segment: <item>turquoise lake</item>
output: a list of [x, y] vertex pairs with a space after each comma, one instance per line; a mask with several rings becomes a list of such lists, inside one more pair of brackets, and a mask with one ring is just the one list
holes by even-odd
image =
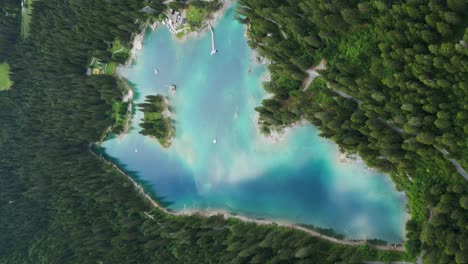
[[[209, 32], [203, 33], [200, 37], [183, 41], [178, 40], [164, 27], [146, 31], [142, 50], [136, 53], [136, 62], [122, 73], [134, 86], [136, 103], [144, 102], [145, 96], [159, 93], [169, 96], [169, 101], [174, 110], [176, 135], [171, 147], [167, 149], [162, 148], [155, 139], [140, 135], [138, 124], [144, 115], [137, 110], [132, 119], [132, 129], [121, 138], [109, 138], [102, 145], [107, 155], [114, 159], [125, 169], [147, 184], [148, 188], [169, 203], [168, 207], [176, 211], [186, 209], [222, 209], [237, 214], [286, 222], [313, 225], [324, 228], [331, 228], [351, 239], [376, 238], [398, 243], [404, 238], [405, 197], [397, 192], [389, 177], [375, 171], [358, 162], [340, 163], [338, 149], [335, 144], [320, 137], [316, 128], [310, 125], [293, 128], [280, 143], [273, 144], [260, 134], [255, 125], [255, 109], [267, 94], [262, 90], [261, 84], [266, 72], [265, 66], [256, 64], [245, 37], [245, 26], [234, 20], [235, 11], [232, 7], [214, 26], [217, 54], [210, 56], [211, 36]], [[175, 95], [168, 95], [168, 84], [174, 84], [178, 87]], [[156, 76], [154, 69], [160, 70]]]

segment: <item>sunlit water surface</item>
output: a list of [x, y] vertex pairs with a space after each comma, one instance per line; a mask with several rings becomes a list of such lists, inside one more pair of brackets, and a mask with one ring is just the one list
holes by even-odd
[[[138, 110], [133, 118], [131, 131], [121, 139], [112, 138], [104, 142], [105, 152], [148, 184], [158, 196], [171, 203], [169, 207], [174, 210], [181, 210], [185, 208], [220, 209], [249, 216], [313, 225], [333, 229], [349, 238], [377, 238], [395, 242], [402, 240], [405, 215], [404, 198], [395, 189], [389, 178], [358, 163], [339, 163], [337, 145], [319, 137], [316, 128], [310, 125], [296, 128], [280, 143], [272, 144], [259, 134], [255, 126], [255, 108], [265, 96], [261, 83], [266, 70], [264, 66], [255, 64], [244, 35], [245, 27], [234, 20], [234, 10], [230, 9], [214, 27], [218, 54], [210, 56], [211, 37], [208, 32], [197, 38], [182, 42], [174, 38], [167, 29], [162, 27], [146, 33], [143, 50], [137, 54], [136, 63], [122, 73], [134, 84], [137, 104], [144, 101], [145, 96], [160, 93], [168, 96], [168, 84], [177, 84], [177, 93], [169, 97], [176, 123], [176, 137], [170, 149], [163, 149], [156, 140], [140, 135], [138, 124], [143, 114]], [[153, 69], [159, 69], [157, 76]]]

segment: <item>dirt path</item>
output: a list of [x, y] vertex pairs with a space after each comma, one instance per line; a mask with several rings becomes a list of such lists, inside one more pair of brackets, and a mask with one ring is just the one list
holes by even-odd
[[[464, 179], [468, 181], [468, 174], [458, 162], [454, 159], [448, 159], [453, 166], [454, 166], [457, 171]], [[390, 124], [385, 120], [379, 117], [378, 119], [381, 121], [388, 127], [401, 135], [405, 134], [404, 133], [404, 130], [400, 128]], [[440, 149], [436, 148], [437, 152], [438, 151], [445, 156], [446, 155], [450, 153], [445, 149]]]
[[[266, 20], [271, 22], [277, 26], [281, 33], [284, 39], [288, 39], [288, 35], [284, 31], [282, 28], [281, 24], [280, 24], [276, 21], [270, 18], [262, 16], [259, 14], [258, 14], [260, 17]], [[251, 9], [251, 8], [247, 6], [243, 6], [244, 8]]]
[[[304, 81], [305, 85], [303, 88], [303, 92], [307, 89], [315, 78], [320, 75], [315, 70], [322, 66], [323, 59], [320, 65], [315, 68], [310, 69], [306, 71], [308, 78]], [[453, 166], [454, 166], [457, 171], [464, 179], [468, 181], [468, 174], [460, 164], [454, 159], [448, 159]], [[330, 89], [336, 94], [342, 97], [353, 101], [358, 104], [362, 104], [363, 102], [356, 98], [350, 95], [343, 92], [330, 87], [327, 87]], [[389, 122], [379, 117], [378, 119], [389, 128], [403, 136], [404, 130], [400, 128], [393, 125], [389, 124]], [[440, 149], [437, 148], [435, 149], [444, 155], [446, 155], [450, 153], [444, 149]]]
[[307, 90], [314, 79], [320, 75], [317, 71], [318, 70], [325, 70], [327, 61], [324, 59], [322, 59], [318, 65], [307, 70], [304, 72], [308, 75], [307, 77], [303, 82], [303, 91]]
[[277, 26], [281, 33], [284, 39], [288, 39], [288, 36], [282, 28], [282, 27], [279, 23], [272, 19], [265, 17], [261, 17], [264, 18], [264, 19], [269, 21], [271, 22]]
[[303, 89], [301, 90], [305, 91], [307, 90], [315, 78], [319, 76], [318, 71], [317, 73], [315, 69], [309, 69], [305, 72], [308, 74], [307, 78], [303, 83]]
[[[455, 159], [449, 159], [449, 160], [452, 164], [463, 177], [468, 181], [468, 174], [462, 167]], [[436, 149], [440, 152], [444, 155], [450, 154], [449, 153], [447, 150], [443, 149]]]

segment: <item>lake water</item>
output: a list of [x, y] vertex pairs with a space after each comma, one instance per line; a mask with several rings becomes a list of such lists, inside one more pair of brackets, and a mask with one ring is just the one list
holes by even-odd
[[[168, 84], [177, 84], [177, 93], [168, 99], [174, 110], [176, 136], [170, 149], [163, 149], [156, 140], [139, 134], [138, 124], [143, 116], [139, 110], [134, 114], [131, 131], [121, 139], [110, 138], [102, 144], [107, 154], [147, 184], [150, 189], [169, 204], [169, 208], [176, 211], [185, 209], [221, 209], [244, 215], [331, 228], [351, 239], [374, 238], [397, 242], [403, 239], [405, 212], [404, 198], [395, 189], [389, 178], [358, 163], [339, 163], [337, 145], [319, 137], [316, 128], [310, 125], [294, 128], [281, 143], [271, 144], [256, 130], [254, 109], [266, 95], [260, 86], [266, 71], [265, 66], [255, 64], [244, 35], [245, 27], [234, 20], [235, 11], [231, 8], [214, 27], [217, 54], [210, 56], [211, 36], [208, 31], [197, 38], [182, 42], [174, 38], [164, 26], [146, 33], [142, 51], [137, 53], [136, 62], [122, 74], [135, 86], [137, 104], [143, 101], [145, 96], [160, 93], [168, 96]], [[159, 69], [159, 73], [155, 76], [154, 69]]]

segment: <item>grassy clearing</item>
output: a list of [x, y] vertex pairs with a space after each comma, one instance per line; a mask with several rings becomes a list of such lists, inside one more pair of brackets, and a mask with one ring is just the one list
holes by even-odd
[[111, 114], [113, 121], [114, 119], [114, 124], [112, 128], [112, 132], [118, 134], [123, 132], [130, 116], [130, 112], [126, 111], [129, 103], [127, 102], [123, 102], [119, 100], [113, 100], [112, 105], [112, 109]]
[[112, 54], [112, 60], [119, 63], [125, 63], [129, 57], [130, 55], [130, 51], [131, 51], [129, 47], [123, 43], [118, 39], [117, 39], [113, 41], [112, 46], [109, 50]]
[[[92, 57], [90, 62], [89, 67], [91, 71], [91, 74], [97, 74], [116, 75], [116, 71], [118, 63], [123, 63], [129, 58], [130, 54], [130, 48], [117, 39], [112, 42], [112, 47], [107, 50], [104, 54], [97, 52], [98, 53], [97, 57]], [[107, 59], [102, 59], [98, 58], [100, 55]], [[111, 52], [110, 53], [112, 54], [111, 58], [107, 53]], [[107, 61], [109, 62], [103, 62], [102, 60]]]
[[32, 13], [32, 3], [36, 0], [26, 0], [25, 3], [24, 7], [22, 11], [22, 22], [21, 35], [24, 39], [25, 38], [28, 36], [30, 30], [30, 26]]
[[91, 70], [92, 68], [92, 72], [94, 75], [94, 70], [97, 69], [99, 70], [99, 74], [115, 75], [116, 73], [117, 63], [112, 61], [108, 63], [101, 62], [99, 59], [95, 58], [94, 58], [93, 62], [90, 66]]
[[125, 53], [129, 53], [130, 51], [130, 49], [124, 45], [122, 43], [120, 40], [117, 39], [112, 42], [112, 48], [108, 51], [112, 52], [112, 54], [123, 52]]
[[105, 70], [105, 74], [111, 75], [115, 75], [116, 73], [117, 63], [114, 62], [110, 62], [109, 64], [108, 62], [104, 69]]
[[204, 19], [208, 13], [208, 10], [206, 9], [196, 7], [192, 5], [191, 5], [187, 8], [186, 12], [187, 16], [186, 15], [187, 21], [187, 23], [192, 27], [193, 27], [197, 28], [201, 26]]
[[13, 84], [13, 83], [10, 79], [10, 67], [8, 63], [4, 62], [5, 63], [0, 64], [0, 91], [9, 90]]

